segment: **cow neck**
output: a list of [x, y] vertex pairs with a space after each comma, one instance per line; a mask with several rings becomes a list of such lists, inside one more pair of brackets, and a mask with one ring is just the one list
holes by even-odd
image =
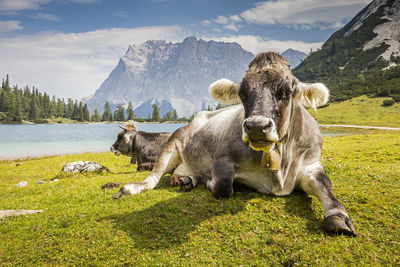
[[293, 100], [291, 98], [290, 109], [290, 113], [287, 119], [289, 120], [289, 125], [284, 133], [277, 142], [272, 145], [267, 151], [263, 151], [261, 162], [261, 166], [263, 167], [267, 167], [269, 171], [276, 171], [280, 170], [281, 166], [282, 157], [283, 151], [282, 143], [283, 143], [285, 138], [289, 136], [291, 131], [290, 127], [292, 120], [293, 114], [295, 109], [295, 105]]

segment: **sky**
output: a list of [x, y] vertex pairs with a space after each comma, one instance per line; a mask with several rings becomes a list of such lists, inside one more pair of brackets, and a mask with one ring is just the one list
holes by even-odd
[[11, 85], [35, 87], [57, 97], [79, 99], [93, 94], [116, 66], [119, 60], [125, 53], [129, 45], [140, 44], [148, 40], [165, 40], [173, 42], [180, 42], [188, 36], [194, 36], [200, 39], [231, 42], [237, 42], [245, 49], [255, 54], [266, 51], [282, 52], [290, 48], [308, 53], [311, 49], [316, 50], [328, 39], [330, 35], [342, 27], [370, 2], [370, 0], [278, 0], [261, 1], [246, 0], [0, 0], [0, 78], [4, 78], [9, 73]]

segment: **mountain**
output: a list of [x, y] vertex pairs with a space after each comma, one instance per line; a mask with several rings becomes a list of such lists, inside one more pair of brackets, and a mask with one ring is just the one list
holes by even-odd
[[364, 79], [364, 75], [381, 75], [373, 73], [394, 67], [400, 63], [400, 1], [396, 0], [374, 0], [362, 10], [347, 24], [341, 29], [334, 33], [323, 45], [320, 50], [312, 53], [298, 66], [292, 72], [303, 81], [318, 81], [327, 83], [331, 90], [332, 100], [341, 100], [365, 93], [361, 88], [355, 93], [342, 84], [361, 83]]
[[281, 54], [289, 63], [291, 66], [291, 68], [294, 68], [300, 64], [307, 56], [307, 54], [290, 48], [281, 53]]
[[152, 104], [156, 103], [161, 106], [161, 117], [170, 109], [176, 109], [179, 116], [184, 116], [188, 117], [194, 113], [216, 103], [209, 95], [208, 90], [209, 84], [218, 79], [224, 77], [238, 82], [243, 78], [248, 64], [254, 55], [246, 51], [238, 43], [232, 43], [198, 40], [194, 37], [188, 37], [180, 43], [174, 43], [163, 41], [148, 41], [140, 45], [133, 45], [129, 47], [125, 55], [120, 59], [118, 64], [96, 92], [87, 102], [90, 109], [102, 110], [104, 104], [107, 100], [113, 106], [119, 104], [126, 105], [131, 101], [135, 109], [135, 114], [140, 117], [147, 117], [152, 111]]

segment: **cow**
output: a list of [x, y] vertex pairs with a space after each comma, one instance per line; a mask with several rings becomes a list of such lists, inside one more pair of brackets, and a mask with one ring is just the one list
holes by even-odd
[[160, 152], [164, 146], [171, 135], [171, 133], [164, 132], [158, 133], [151, 133], [143, 131], [137, 131], [135, 125], [129, 121], [124, 127], [120, 127], [123, 129], [118, 135], [117, 139], [111, 147], [110, 149], [115, 155], [119, 156], [120, 154], [132, 157], [131, 163], [135, 163], [136, 158], [137, 168], [138, 171], [152, 170]]
[[279, 54], [269, 52], [258, 54], [249, 64], [249, 68], [240, 84], [224, 79], [218, 80], [210, 85], [210, 93], [213, 98], [226, 104], [240, 103], [217, 111], [199, 113], [191, 123], [174, 132], [162, 151], [151, 174], [143, 181], [130, 183], [121, 188], [114, 197], [119, 198], [127, 194], [136, 194], [155, 187], [162, 176], [171, 171], [178, 176], [181, 189], [187, 192], [201, 182], [218, 198], [230, 197], [233, 193], [233, 180], [255, 189], [261, 193], [285, 196], [298, 189], [315, 196], [321, 201], [324, 209], [324, 218], [322, 226], [326, 232], [335, 234], [356, 235], [355, 227], [345, 208], [333, 194], [331, 182], [325, 173], [320, 160], [322, 148], [322, 137], [318, 124], [304, 107], [316, 108], [327, 103], [329, 95], [328, 89], [321, 83], [302, 83], [291, 73], [289, 63]]

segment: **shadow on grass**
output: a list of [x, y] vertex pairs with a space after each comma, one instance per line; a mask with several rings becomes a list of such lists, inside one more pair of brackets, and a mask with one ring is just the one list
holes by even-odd
[[[137, 248], [147, 250], [160, 250], [178, 246], [188, 241], [190, 233], [196, 230], [201, 222], [205, 221], [211, 218], [228, 214], [234, 215], [243, 210], [250, 199], [257, 198], [263, 195], [245, 187], [235, 187], [236, 191], [232, 197], [228, 199], [215, 199], [213, 195], [201, 185], [199, 187], [189, 192], [183, 192], [174, 198], [159, 202], [143, 210], [114, 215], [101, 218], [101, 220], [111, 221], [116, 228], [124, 231], [132, 238]], [[296, 193], [292, 196], [284, 197], [285, 201], [285, 211], [305, 218], [308, 222], [310, 232], [319, 232], [319, 223], [320, 219], [316, 218], [310, 206], [312, 200], [304, 193]], [[166, 185], [155, 190], [177, 190]], [[264, 198], [267, 202], [276, 196], [268, 196]]]
[[[285, 209], [286, 213], [295, 215], [307, 221], [307, 230], [310, 234], [317, 233], [322, 233], [322, 222], [323, 218], [316, 215], [314, 211], [311, 207], [312, 202], [312, 198], [306, 192], [302, 191], [295, 190], [290, 196], [285, 197]], [[322, 209], [322, 203], [321, 206]]]

